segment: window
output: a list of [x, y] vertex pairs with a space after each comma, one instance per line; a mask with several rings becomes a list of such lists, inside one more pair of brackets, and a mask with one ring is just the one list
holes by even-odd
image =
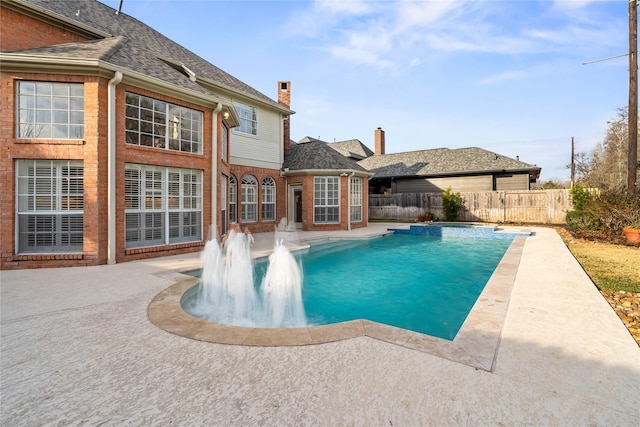
[[221, 185], [220, 189], [221, 199], [220, 205], [221, 209], [221, 235], [225, 235], [227, 228], [227, 185], [228, 179], [226, 175], [222, 174], [220, 183]]
[[83, 162], [72, 160], [17, 160], [17, 219], [18, 225], [17, 248], [18, 253], [34, 253], [53, 252], [60, 253], [83, 252], [83, 217], [84, 195]]
[[84, 139], [84, 84], [22, 81], [18, 83], [18, 99], [17, 128], [18, 138], [48, 139]]
[[276, 185], [274, 179], [271, 177], [266, 177], [262, 183], [262, 221], [274, 221], [276, 214], [275, 210], [276, 206]]
[[126, 116], [125, 120], [126, 134], [126, 143], [131, 144], [192, 153], [202, 153], [203, 130], [203, 112], [179, 106], [132, 93], [126, 93]]
[[170, 168], [142, 165], [126, 164], [125, 172], [125, 247], [130, 248], [181, 243], [202, 240], [202, 172], [197, 170]]
[[236, 102], [234, 105], [239, 116], [241, 122], [240, 126], [235, 128], [235, 131], [251, 135], [257, 135], [257, 111], [255, 107], [248, 106], [244, 104]]
[[362, 178], [352, 177], [350, 179], [351, 188], [350, 195], [350, 200], [351, 204], [350, 209], [350, 219], [355, 222], [362, 221]]
[[222, 140], [221, 155], [221, 159], [226, 162], [228, 161], [228, 130], [227, 126], [223, 124], [222, 127]]
[[229, 179], [229, 223], [237, 223], [237, 179], [232, 174]]
[[314, 177], [314, 223], [337, 223], [340, 221], [339, 214], [339, 202], [340, 198], [339, 191], [339, 177]]
[[242, 178], [241, 193], [241, 222], [257, 222], [257, 197], [258, 187], [256, 178], [251, 175], [247, 175]]

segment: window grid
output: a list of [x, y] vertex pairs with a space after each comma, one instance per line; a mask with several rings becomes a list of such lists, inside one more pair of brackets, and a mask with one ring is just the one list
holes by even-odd
[[351, 188], [350, 201], [351, 202], [350, 211], [350, 217], [351, 221], [357, 222], [362, 221], [362, 178], [350, 177]]
[[274, 179], [271, 177], [265, 177], [262, 183], [262, 221], [274, 221], [276, 216], [276, 185]]
[[84, 86], [80, 83], [66, 83], [44, 82], [23, 81], [18, 83], [18, 90], [17, 100], [18, 110], [16, 115], [17, 125], [17, 138], [48, 139], [84, 139]]
[[126, 102], [125, 124], [126, 132], [126, 142], [130, 144], [191, 153], [202, 153], [202, 130], [203, 116], [202, 112], [151, 98], [131, 93], [126, 93]]
[[221, 214], [221, 235], [225, 235], [227, 228], [227, 187], [228, 179], [226, 175], [222, 174], [220, 183], [221, 185], [220, 191], [220, 195], [221, 201], [220, 200]]
[[17, 253], [42, 253], [46, 252], [65, 253], [83, 252], [83, 224], [84, 189], [83, 162], [68, 160], [17, 160], [17, 220], [18, 224]]
[[257, 194], [258, 190], [258, 186], [256, 178], [251, 175], [247, 175], [242, 178], [241, 187], [241, 222], [257, 222], [257, 206], [258, 198]]
[[235, 176], [231, 175], [229, 179], [229, 223], [237, 223], [237, 180]]
[[226, 162], [228, 161], [228, 129], [226, 125], [222, 123], [222, 142], [221, 155], [221, 159]]
[[181, 243], [202, 240], [202, 172], [196, 170], [127, 164], [125, 170], [125, 247], [130, 248]]
[[314, 177], [314, 223], [339, 223], [339, 201], [340, 197], [339, 190], [339, 177]]
[[257, 109], [253, 107], [237, 102], [235, 102], [234, 105], [239, 116], [241, 123], [239, 127], [233, 128], [238, 132], [256, 136], [257, 134]]

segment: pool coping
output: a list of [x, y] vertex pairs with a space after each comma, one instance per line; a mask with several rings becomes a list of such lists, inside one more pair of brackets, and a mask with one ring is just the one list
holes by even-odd
[[499, 347], [502, 329], [526, 237], [516, 236], [500, 261], [457, 334], [452, 341], [363, 319], [332, 324], [299, 328], [267, 328], [230, 326], [211, 322], [196, 318], [185, 312], [180, 304], [183, 294], [198, 284], [198, 278], [190, 277], [180, 280], [155, 296], [148, 306], [148, 318], [157, 327], [179, 336], [212, 343], [249, 346], [291, 346], [316, 345], [365, 336], [407, 348], [430, 354], [490, 372], [494, 369], [495, 358]]

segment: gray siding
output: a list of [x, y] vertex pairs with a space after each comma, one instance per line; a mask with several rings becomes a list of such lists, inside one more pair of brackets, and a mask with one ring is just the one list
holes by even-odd
[[513, 174], [495, 175], [495, 191], [500, 191], [529, 190], [529, 177], [528, 173], [523, 173], [519, 174]]
[[397, 180], [393, 189], [394, 193], [434, 193], [444, 191], [450, 186], [454, 192], [466, 191], [470, 192], [477, 191], [489, 191], [493, 190], [493, 179], [492, 175], [481, 175], [479, 176], [445, 177], [439, 178], [427, 178], [429, 179], [420, 178], [404, 180]]

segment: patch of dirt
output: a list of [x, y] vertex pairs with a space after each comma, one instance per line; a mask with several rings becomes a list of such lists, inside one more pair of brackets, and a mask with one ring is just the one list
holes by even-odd
[[635, 293], [620, 291], [613, 292], [611, 291], [601, 291], [601, 293], [609, 303], [616, 313], [620, 318], [640, 347], [640, 293]]

